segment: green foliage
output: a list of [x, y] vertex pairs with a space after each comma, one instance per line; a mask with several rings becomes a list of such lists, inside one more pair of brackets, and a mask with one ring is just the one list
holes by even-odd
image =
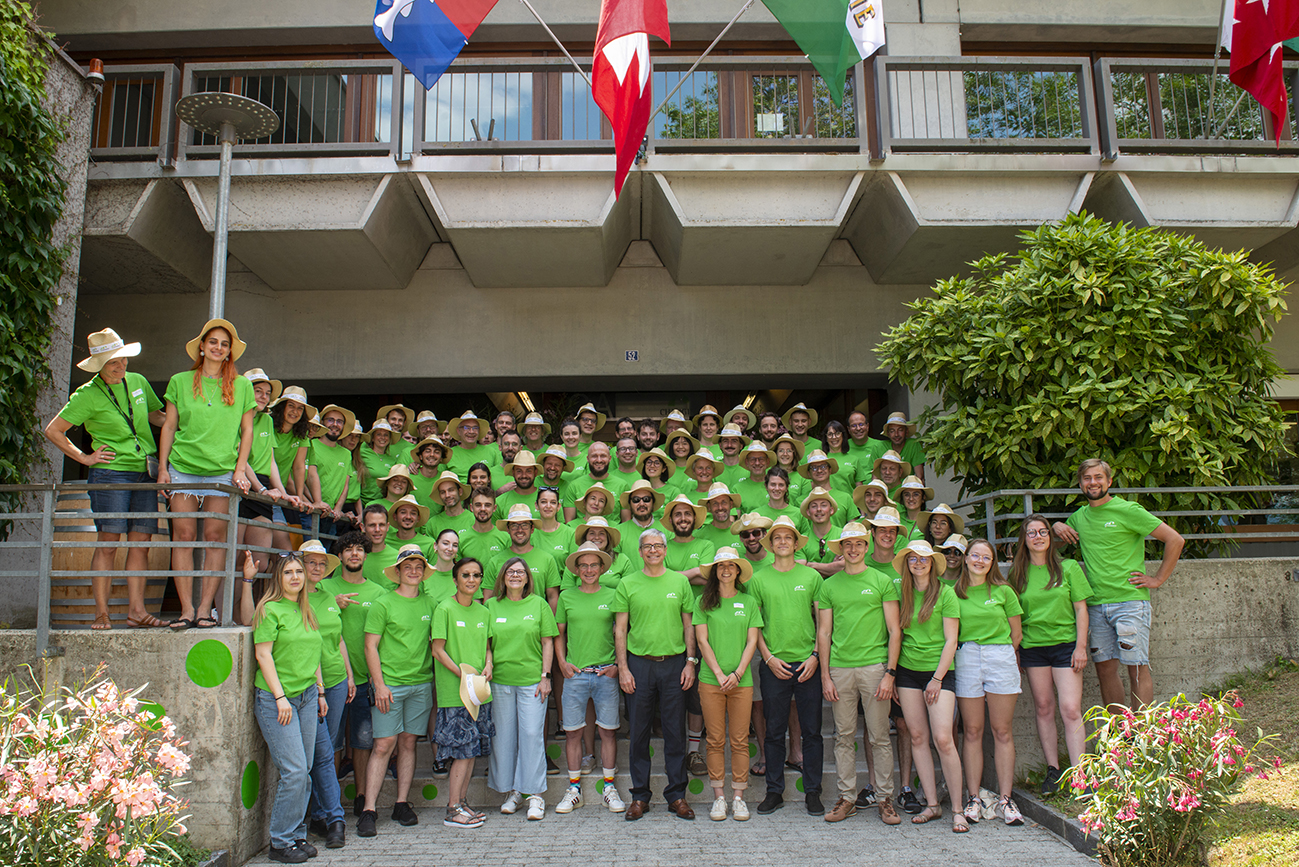
[[1023, 72], [977, 70], [963, 73], [968, 135], [972, 138], [1077, 138], [1082, 136], [1082, 120], [1079, 100], [1078, 77], [1076, 73], [1031, 71]]
[[[857, 135], [852, 92], [853, 80], [850, 76], [846, 82], [843, 107], [836, 106], [831, 98], [829, 87], [819, 75], [813, 75], [812, 93], [800, 93], [799, 75], [755, 72], [751, 74], [751, 102], [749, 108], [754, 116], [753, 129], [736, 131], [739, 138], [778, 138], [804, 133], [821, 138], [851, 138]], [[664, 118], [655, 135], [660, 139], [715, 139], [721, 137], [718, 77], [716, 72], [696, 72], [662, 113]], [[758, 132], [756, 119], [759, 114], [780, 115], [784, 124], [783, 130]], [[799, 129], [800, 99], [810, 100], [812, 121], [805, 130]], [[679, 79], [668, 79], [665, 83], [668, 89], [674, 87]]]
[[[1270, 382], [1282, 372], [1267, 348], [1275, 325], [1286, 309], [1283, 287], [1268, 270], [1247, 261], [1244, 252], [1211, 251], [1191, 238], [1156, 229], [1135, 229], [1080, 214], [1024, 234], [1025, 247], [1015, 258], [992, 254], [975, 263], [973, 276], [940, 281], [933, 295], [909, 304], [914, 314], [887, 334], [879, 350], [894, 379], [914, 390], [926, 389], [941, 395], [945, 408], [928, 410], [921, 416], [922, 442], [938, 471], [952, 470], [965, 492], [1072, 487], [1077, 464], [1086, 457], [1103, 457], [1115, 468], [1116, 484], [1125, 487], [1254, 485], [1268, 483], [1267, 467], [1283, 441], [1282, 413], [1267, 395]], [[1208, 494], [1141, 498], [1152, 509], [1246, 508], [1253, 504]], [[1063, 508], [1066, 502], [1034, 502], [1038, 509]], [[1196, 528], [1187, 520], [1181, 532]]]
[[64, 135], [61, 125], [44, 107], [45, 43], [32, 38], [30, 8], [24, 0], [0, 4], [0, 484], [25, 483], [29, 468], [42, 458], [37, 432], [36, 401], [40, 388], [51, 379], [47, 358], [51, 341], [51, 318], [56, 305], [55, 290], [63, 272], [65, 252], [53, 244], [53, 227], [62, 214], [65, 186], [55, 152]]

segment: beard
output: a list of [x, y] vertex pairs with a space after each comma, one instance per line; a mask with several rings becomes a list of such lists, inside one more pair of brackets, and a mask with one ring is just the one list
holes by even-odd
[[1098, 493], [1090, 493], [1086, 491], [1083, 492], [1085, 497], [1089, 500], [1093, 501], [1101, 499], [1108, 495], [1108, 489], [1104, 489]]

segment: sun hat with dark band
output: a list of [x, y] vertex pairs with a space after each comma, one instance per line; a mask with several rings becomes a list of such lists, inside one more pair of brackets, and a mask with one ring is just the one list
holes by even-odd
[[340, 563], [340, 559], [336, 556], [328, 552], [323, 544], [318, 540], [313, 539], [303, 542], [298, 549], [298, 554], [325, 556], [327, 563], [325, 576], [332, 574], [338, 567]]
[[412, 544], [402, 545], [393, 565], [384, 569], [383, 574], [395, 583], [399, 583], [399, 571], [401, 564], [410, 559], [419, 559], [424, 565], [424, 573], [421, 580], [427, 579], [436, 572], [430, 565], [427, 558], [418, 545]]
[[232, 323], [225, 319], [216, 318], [208, 320], [198, 335], [186, 343], [186, 351], [191, 359], [197, 361], [199, 357], [199, 351], [201, 343], [211, 330], [218, 327], [225, 329], [231, 337], [231, 361], [237, 361], [248, 347], [246, 343], [239, 339], [237, 331]]
[[602, 575], [612, 564], [612, 557], [593, 543], [584, 542], [565, 559], [565, 565], [569, 572], [577, 574], [578, 570], [577, 563], [578, 558], [585, 555], [593, 554], [599, 557], [601, 564], [600, 571]]
[[929, 543], [923, 540], [912, 540], [907, 546], [897, 553], [892, 562], [893, 567], [899, 575], [905, 574], [903, 571], [908, 554], [914, 554], [930, 558], [934, 567], [931, 577], [935, 577], [946, 571], [947, 565], [947, 559], [942, 553], [934, 550]]
[[716, 567], [723, 563], [732, 563], [738, 566], [739, 572], [737, 583], [743, 584], [751, 578], [753, 573], [753, 566], [750, 561], [742, 557], [733, 547], [723, 546], [716, 551], [711, 562], [700, 564], [699, 568], [701, 576], [706, 580], [712, 578]]
[[141, 344], [137, 342], [126, 344], [113, 329], [109, 328], [88, 335], [89, 357], [77, 363], [78, 368], [88, 372], [98, 373], [108, 361], [120, 357], [137, 357], [141, 351]]

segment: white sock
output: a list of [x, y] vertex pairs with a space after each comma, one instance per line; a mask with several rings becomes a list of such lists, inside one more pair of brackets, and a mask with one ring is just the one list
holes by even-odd
[[688, 749], [692, 752], [698, 752], [702, 733], [701, 731], [688, 731]]

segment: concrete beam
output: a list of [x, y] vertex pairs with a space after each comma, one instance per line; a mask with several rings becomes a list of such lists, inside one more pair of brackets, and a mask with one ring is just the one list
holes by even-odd
[[1296, 226], [1295, 202], [1299, 194], [1299, 181], [1292, 177], [1287, 178], [1246, 175], [1233, 172], [1204, 172], [1197, 176], [1194, 183], [1188, 183], [1185, 175], [1168, 173], [1128, 173], [1127, 177], [1152, 225], [1192, 235], [1211, 247], [1221, 247], [1226, 250], [1253, 249], [1264, 246], [1286, 234]]
[[210, 287], [212, 239], [195, 212], [183, 188], [171, 180], [95, 182], [88, 187], [80, 269], [82, 292], [94, 293], [141, 292], [147, 293], [204, 292]]

